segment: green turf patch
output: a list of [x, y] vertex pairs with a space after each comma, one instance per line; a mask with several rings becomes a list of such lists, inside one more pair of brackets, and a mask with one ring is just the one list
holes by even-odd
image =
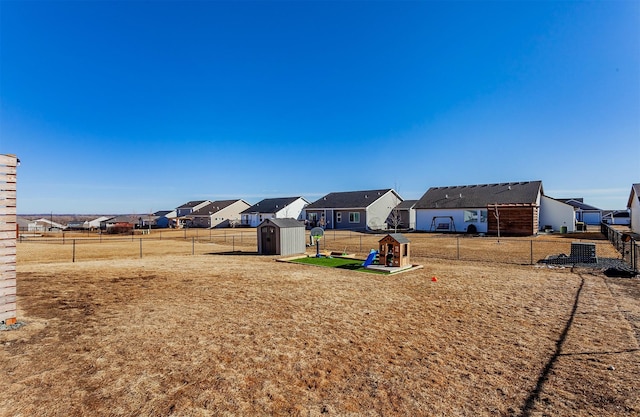
[[347, 258], [333, 257], [322, 257], [318, 258], [314, 257], [305, 257], [303, 258], [293, 259], [291, 262], [335, 268], [345, 269], [363, 272], [382, 274], [385, 272], [368, 269], [363, 267], [362, 268], [363, 260]]

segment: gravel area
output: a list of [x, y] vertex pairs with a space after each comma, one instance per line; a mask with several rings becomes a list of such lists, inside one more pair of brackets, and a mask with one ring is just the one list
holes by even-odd
[[16, 330], [20, 328], [26, 324], [26, 323], [18, 321], [14, 324], [10, 325], [6, 325], [4, 322], [0, 322], [0, 331], [3, 331]]

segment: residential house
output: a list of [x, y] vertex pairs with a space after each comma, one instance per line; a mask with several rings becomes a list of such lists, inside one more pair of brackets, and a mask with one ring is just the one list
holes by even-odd
[[415, 205], [416, 217], [416, 230], [438, 232], [484, 233], [496, 234], [501, 233], [507, 235], [532, 235], [537, 233], [540, 228], [539, 222], [541, 201], [543, 190], [541, 181], [528, 181], [522, 182], [436, 187], [430, 188]]
[[630, 214], [629, 210], [603, 210], [602, 222], [607, 224], [614, 225], [623, 225], [630, 226]]
[[153, 216], [155, 216], [155, 227], [158, 228], [166, 228], [170, 227], [173, 223], [171, 217], [170, 219], [170, 214], [173, 212], [169, 210], [160, 210], [162, 211], [157, 211], [153, 213]]
[[265, 219], [282, 218], [291, 218], [301, 220], [303, 209], [310, 203], [302, 197], [286, 197], [284, 198], [273, 198], [265, 199], [244, 210], [241, 214], [241, 223], [243, 226], [256, 227], [262, 223]]
[[391, 212], [403, 199], [392, 189], [382, 189], [378, 190], [372, 190], [330, 193], [305, 207], [305, 218], [309, 227], [322, 227], [326, 229], [367, 230], [387, 230], [387, 218]]
[[96, 230], [101, 229], [101, 224], [106, 221], [113, 217], [114, 216], [101, 216], [97, 218], [88, 222], [89, 230]]
[[600, 209], [590, 205], [584, 203], [583, 198], [572, 198], [568, 199], [561, 199], [559, 200], [574, 207], [576, 221], [581, 222], [588, 225], [599, 225], [602, 221], [603, 211]]
[[229, 200], [214, 201], [200, 207], [188, 215], [179, 218], [185, 227], [215, 228], [218, 227], [234, 227], [240, 224], [241, 217], [240, 213], [250, 207], [248, 203], [241, 199]]
[[552, 198], [545, 195], [541, 195], [540, 200], [540, 207], [539, 220], [540, 230], [544, 230], [548, 232], [553, 231], [553, 232], [570, 233], [576, 231], [576, 220], [574, 206], [557, 199]]
[[627, 205], [630, 213], [630, 222], [631, 230], [636, 233], [640, 233], [640, 182], [632, 185], [631, 191]]
[[31, 221], [20, 217], [17, 217], [17, 227], [19, 231], [25, 231], [29, 230], [29, 225]]
[[416, 217], [415, 212], [415, 206], [418, 200], [406, 200], [399, 203], [391, 212], [387, 221], [388, 228], [393, 230], [400, 229], [411, 230], [415, 229], [415, 221]]
[[201, 208], [211, 203], [211, 201], [207, 200], [197, 200], [193, 201], [190, 201], [176, 208], [176, 212], [175, 219], [177, 227], [185, 227], [185, 221], [184, 217]]
[[45, 218], [40, 219], [31, 221], [28, 225], [28, 232], [36, 232], [57, 231], [61, 231], [66, 229], [66, 226]]

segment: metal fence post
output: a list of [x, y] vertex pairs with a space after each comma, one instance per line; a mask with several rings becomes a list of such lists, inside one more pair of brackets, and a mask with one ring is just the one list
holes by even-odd
[[533, 240], [530, 240], [530, 264], [533, 265]]
[[457, 260], [460, 260], [460, 243], [459, 245], [460, 239], [459, 237], [460, 236], [456, 237], [457, 249]]
[[142, 238], [138, 239], [140, 240], [139, 244], [140, 254], [140, 258], [144, 257], [143, 256], [142, 242]]
[[73, 239], [73, 243], [72, 248], [73, 246], [72, 253], [72, 262], [75, 262], [75, 247], [76, 241], [77, 240]]
[[235, 252], [235, 235], [232, 235], [232, 252]]
[[195, 239], [196, 238], [192, 237], [192, 255], [196, 254], [195, 253]]

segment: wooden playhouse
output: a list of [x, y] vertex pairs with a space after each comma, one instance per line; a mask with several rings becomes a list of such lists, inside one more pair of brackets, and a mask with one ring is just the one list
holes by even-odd
[[385, 266], [396, 267], [403, 267], [410, 266], [410, 241], [403, 235], [399, 233], [394, 233], [387, 235], [380, 240], [379, 241], [379, 262]]

